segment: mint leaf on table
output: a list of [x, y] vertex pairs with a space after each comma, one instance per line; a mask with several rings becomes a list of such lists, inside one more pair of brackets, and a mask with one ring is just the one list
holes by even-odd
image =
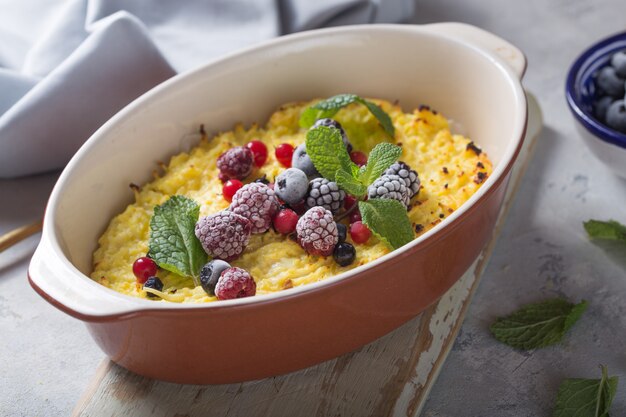
[[560, 342], [564, 335], [580, 317], [587, 308], [587, 302], [583, 300], [577, 304], [573, 304], [563, 299], [557, 298], [537, 303], [529, 304], [515, 312], [505, 317], [497, 319], [490, 327], [491, 332], [497, 340], [515, 348], [528, 350], [548, 346]]
[[584, 227], [590, 238], [622, 241], [626, 242], [626, 226], [625, 226], [614, 220], [604, 221], [594, 220], [592, 219], [583, 223]]
[[618, 379], [616, 376], [608, 377], [608, 372], [606, 366], [601, 366], [602, 372], [602, 379], [589, 379], [573, 378], [565, 379], [561, 384], [558, 391], [555, 410], [552, 417], [609, 417], [609, 410], [617, 389]]
[[207, 260], [207, 256], [195, 234], [195, 225], [199, 216], [199, 206], [194, 200], [176, 194], [161, 205], [154, 208], [154, 213], [150, 222], [149, 257], [153, 259], [161, 268], [179, 275], [192, 278], [196, 285], [200, 285], [198, 279], [200, 270]]
[[402, 153], [402, 147], [388, 143], [378, 143], [369, 154], [367, 164], [360, 169], [359, 176], [359, 180], [364, 184], [368, 186], [374, 182], [389, 166], [396, 162]]
[[334, 182], [336, 171], [341, 170], [351, 173], [357, 169], [356, 165], [352, 162], [342, 139], [339, 129], [324, 126], [320, 126], [308, 131], [306, 138], [306, 150], [314, 165], [321, 175]]
[[376, 117], [386, 133], [393, 137], [395, 133], [395, 129], [389, 115], [385, 112], [379, 106], [360, 97], [354, 94], [339, 94], [317, 103], [306, 109], [302, 114], [300, 120], [300, 126], [306, 128], [311, 127], [318, 119], [327, 118], [331, 118], [342, 108], [350, 104], [357, 102], [365, 105], [372, 114]]
[[366, 201], [359, 201], [358, 205], [362, 218], [363, 223], [382, 241], [392, 249], [396, 249], [412, 241], [414, 237], [413, 229], [409, 220], [405, 206], [399, 201], [391, 199], [380, 199], [377, 198]]

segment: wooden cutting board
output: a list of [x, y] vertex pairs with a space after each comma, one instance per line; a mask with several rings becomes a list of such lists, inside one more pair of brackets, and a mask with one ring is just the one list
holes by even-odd
[[418, 416], [421, 409], [454, 342], [474, 293], [496, 243], [510, 206], [532, 154], [533, 147], [542, 125], [541, 111], [534, 97], [529, 94], [529, 123], [526, 140], [512, 172], [508, 192], [493, 237], [480, 256], [456, 284], [435, 304], [418, 316], [386, 336], [353, 352], [315, 366], [285, 375], [251, 382], [214, 386], [182, 385], [152, 380], [132, 373], [116, 365], [107, 359], [99, 367], [92, 381], [73, 412], [73, 416], [146, 416], [159, 417], [228, 416]]

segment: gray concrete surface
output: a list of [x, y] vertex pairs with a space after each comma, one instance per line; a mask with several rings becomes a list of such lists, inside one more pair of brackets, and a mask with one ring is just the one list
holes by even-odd
[[[616, 245], [601, 245], [588, 242], [581, 223], [589, 218], [626, 220], [626, 182], [615, 177], [589, 154], [577, 135], [564, 101], [563, 84], [568, 65], [583, 48], [599, 38], [625, 29], [626, 4], [621, 0], [594, 1], [574, 0], [531, 1], [468, 0], [417, 0], [417, 23], [440, 21], [462, 21], [480, 26], [509, 40], [525, 51], [530, 62], [524, 85], [537, 96], [544, 113], [545, 128], [502, 235], [458, 338], [424, 409], [423, 417], [478, 416], [550, 416], [560, 380], [567, 377], [597, 377], [599, 363], [608, 365], [610, 373], [622, 377], [612, 411], [614, 416], [626, 415], [626, 247]], [[0, 255], [0, 416], [68, 416], [103, 356], [93, 342], [82, 324], [51, 307], [31, 290], [26, 279], [27, 262], [38, 240], [33, 237]], [[496, 317], [510, 312], [523, 304], [558, 295], [577, 300], [584, 298], [590, 302], [589, 310], [559, 346], [523, 353], [494, 342], [487, 328]], [[0, 234], [42, 215], [44, 203], [56, 175], [45, 175], [14, 181], [0, 181]]]

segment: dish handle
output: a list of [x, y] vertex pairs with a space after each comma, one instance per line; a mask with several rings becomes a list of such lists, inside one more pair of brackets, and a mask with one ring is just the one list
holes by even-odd
[[517, 76], [521, 80], [526, 70], [527, 62], [525, 55], [521, 50], [503, 39], [491, 33], [477, 27], [463, 23], [452, 22], [436, 23], [423, 25], [430, 31], [444, 35], [449, 35], [459, 39], [465, 40], [489, 53], [507, 65]]

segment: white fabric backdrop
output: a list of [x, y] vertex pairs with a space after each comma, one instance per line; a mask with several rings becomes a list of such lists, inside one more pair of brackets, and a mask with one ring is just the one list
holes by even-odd
[[0, 0], [0, 178], [10, 178], [62, 168], [84, 141], [103, 123], [125, 105], [149, 89], [177, 73], [194, 68], [215, 57], [278, 35], [321, 27], [361, 23], [400, 22], [413, 16], [413, 0], [193, 0], [183, 1], [161, 0]]

